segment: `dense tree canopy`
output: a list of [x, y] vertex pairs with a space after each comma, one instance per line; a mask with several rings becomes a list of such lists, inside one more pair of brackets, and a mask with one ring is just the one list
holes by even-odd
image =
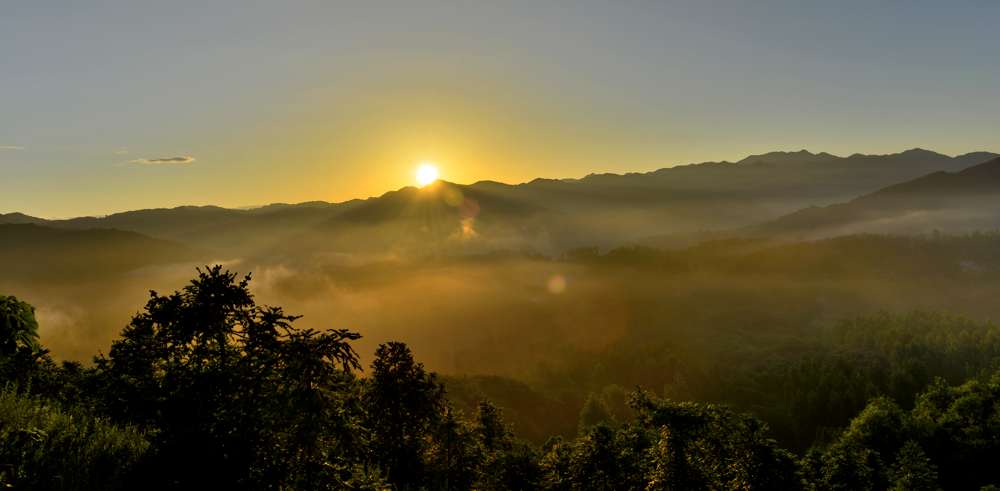
[[[444, 383], [417, 361], [407, 344], [391, 342], [379, 346], [367, 371], [350, 344], [360, 335], [340, 328], [321, 331], [296, 327], [297, 317], [278, 308], [258, 305], [249, 290], [250, 280], [215, 266], [202, 271], [186, 288], [165, 296], [152, 291], [145, 308], [127, 325], [106, 356], [98, 356], [92, 366], [53, 362], [37, 342], [37, 326], [29, 304], [0, 296], [0, 362], [6, 387], [0, 396], [0, 483], [20, 489], [238, 488], [245, 489], [545, 489], [549, 490], [674, 489], [975, 489], [999, 482], [1000, 372], [996, 371], [996, 328], [938, 314], [878, 315], [848, 320], [832, 328], [822, 347], [752, 365], [714, 388], [743, 403], [751, 390], [787, 394], [781, 403], [754, 411], [771, 417], [776, 407], [788, 412], [779, 422], [804, 421], [803, 428], [831, 425], [798, 456], [784, 446], [761, 418], [723, 404], [678, 401], [646, 391], [608, 387], [590, 394], [575, 413], [575, 436], [556, 436], [539, 445], [521, 441], [499, 405], [481, 398], [470, 406], [449, 396]], [[495, 385], [517, 392], [518, 386], [497, 381]]]
[[119, 421], [155, 427], [156, 471], [167, 482], [213, 482], [221, 487], [231, 483], [279, 486], [335, 479], [330, 473], [348, 464], [342, 461], [355, 447], [353, 430], [341, 416], [352, 409], [345, 397], [354, 383], [353, 370], [361, 368], [349, 341], [360, 336], [345, 330], [314, 331], [296, 329], [292, 324], [297, 319], [278, 308], [257, 306], [248, 289], [249, 277], [241, 279], [217, 266], [203, 272], [183, 290], [164, 297], [153, 292], [144, 312], [136, 316], [113, 344], [107, 358], [98, 358], [96, 378], [104, 385], [106, 411]]

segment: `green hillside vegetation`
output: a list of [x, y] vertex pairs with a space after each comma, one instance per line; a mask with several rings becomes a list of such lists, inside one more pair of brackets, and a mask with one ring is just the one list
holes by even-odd
[[132, 427], [111, 425], [105, 417], [95, 416], [85, 409], [67, 407], [55, 401], [19, 394], [8, 387], [0, 393], [0, 485], [17, 489], [125, 489], [125, 484], [137, 470], [140, 462], [150, 447], [146, 435]]
[[576, 433], [576, 421], [564, 415], [580, 411], [589, 398], [598, 398], [618, 418], [626, 417], [625, 394], [637, 385], [664, 392], [676, 398], [729, 404], [765, 419], [783, 444], [800, 451], [845, 424], [872, 397], [887, 393], [906, 407], [921, 388], [940, 376], [956, 384], [1000, 367], [1000, 327], [929, 309], [975, 313], [980, 319], [1000, 316], [990, 300], [1000, 285], [1000, 237], [984, 234], [963, 237], [944, 236], [920, 238], [869, 236], [846, 237], [809, 243], [776, 244], [754, 241], [716, 243], [677, 252], [629, 248], [607, 252], [579, 251], [565, 261], [604, 271], [600, 281], [621, 296], [632, 319], [624, 330], [598, 348], [576, 350], [552, 344], [551, 352], [560, 353], [519, 378], [530, 381], [526, 386], [485, 377], [462, 377], [449, 384], [458, 394], [482, 394], [503, 404], [525, 437], [537, 441], [546, 438], [541, 426], [566, 436]]
[[[815, 437], [807, 449], [788, 451], [763, 419], [768, 412], [686, 401], [655, 389], [606, 390], [587, 399], [573, 437], [555, 437], [540, 444], [522, 442], [498, 405], [481, 399], [467, 412], [438, 376], [418, 362], [407, 345], [393, 341], [379, 346], [369, 367], [363, 368], [353, 346], [360, 336], [347, 330], [316, 331], [297, 327], [299, 319], [279, 308], [258, 305], [249, 291], [250, 280], [215, 267], [204, 270], [182, 290], [166, 295], [154, 294], [107, 351], [89, 367], [52, 361], [38, 342], [32, 306], [7, 296], [2, 300], [0, 369], [8, 387], [0, 395], [1, 466], [5, 483], [14, 489], [247, 488], [324, 489], [860, 489], [973, 489], [1000, 481], [994, 462], [1000, 448], [1000, 375], [996, 363], [1000, 338], [995, 327], [941, 314], [876, 315], [842, 322], [814, 349], [785, 353], [780, 363], [761, 359], [766, 368], [727, 367], [733, 384], [713, 388], [737, 403], [755, 391], [780, 395], [788, 420], [811, 426], [828, 412], [859, 405], [840, 426]], [[515, 384], [481, 380], [479, 387], [500, 386], [508, 392], [525, 392]]]

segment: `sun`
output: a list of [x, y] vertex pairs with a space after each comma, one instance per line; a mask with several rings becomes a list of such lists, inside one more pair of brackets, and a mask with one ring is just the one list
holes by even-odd
[[439, 170], [436, 164], [432, 162], [423, 162], [417, 167], [416, 174], [416, 180], [419, 186], [422, 187], [426, 186], [436, 181], [439, 177]]

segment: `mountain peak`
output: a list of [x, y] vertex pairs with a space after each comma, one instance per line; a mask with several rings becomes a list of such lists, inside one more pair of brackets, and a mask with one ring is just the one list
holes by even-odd
[[813, 153], [805, 149], [797, 151], [776, 151], [758, 155], [751, 155], [737, 162], [739, 164], [762, 163], [760, 162], [773, 163], [818, 163], [840, 158], [826, 152]]
[[889, 158], [892, 159], [900, 159], [912, 161], [915, 160], [950, 160], [953, 158], [944, 154], [918, 147], [915, 147], [901, 152], [885, 154], [874, 154], [854, 153], [847, 158], [854, 159], [868, 160]]
[[45, 220], [18, 212], [13, 212], [6, 214], [0, 214], [0, 224], [37, 224], [44, 223]]
[[978, 151], [962, 154], [954, 157], [954, 160], [971, 163], [973, 165], [986, 162], [993, 159], [1000, 157], [1000, 154], [986, 151]]
[[901, 156], [914, 157], [948, 157], [945, 155], [940, 153], [918, 147], [907, 150], [897, 154]]

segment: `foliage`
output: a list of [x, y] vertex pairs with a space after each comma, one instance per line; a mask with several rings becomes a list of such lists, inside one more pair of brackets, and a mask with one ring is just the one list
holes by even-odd
[[573, 442], [556, 441], [549, 445], [543, 463], [546, 472], [545, 483], [551, 489], [793, 489], [800, 485], [795, 459], [767, 435], [767, 427], [760, 421], [722, 407], [655, 399], [646, 393], [637, 392], [631, 403], [638, 416], [635, 420], [616, 429], [599, 423]]
[[1000, 448], [996, 435], [1000, 434], [1000, 371], [987, 380], [971, 380], [957, 387], [950, 387], [940, 378], [920, 394], [915, 407], [909, 411], [903, 411], [893, 402], [885, 398], [875, 399], [853, 420], [848, 428], [827, 448], [823, 450], [818, 463], [804, 464], [804, 468], [813, 470], [816, 482], [824, 489], [964, 489], [974, 489], [994, 483], [999, 476], [994, 468]]
[[379, 346], [372, 367], [372, 377], [365, 383], [363, 397], [365, 427], [372, 431], [369, 446], [369, 458], [384, 468], [390, 481], [404, 488], [427, 480], [425, 465], [422, 456], [427, 448], [427, 435], [440, 421], [444, 405], [444, 390], [434, 375], [426, 372], [423, 365], [415, 362], [409, 349], [405, 344], [393, 342]]
[[[1000, 371], [995, 370], [1000, 350], [996, 326], [941, 314], [869, 315], [846, 320], [827, 328], [814, 343], [766, 353], [757, 360], [731, 364], [731, 373], [716, 370], [698, 373], [673, 352], [656, 358], [653, 365], [674, 371], [662, 397], [637, 389], [627, 399], [621, 386], [587, 387], [574, 412], [564, 392], [536, 394], [536, 388], [495, 378], [450, 379], [455, 395], [399, 341], [380, 345], [365, 377], [352, 344], [360, 336], [347, 330], [317, 331], [293, 327], [298, 318], [276, 307], [258, 306], [249, 290], [250, 279], [213, 266], [180, 291], [165, 296], [155, 293], [93, 368], [71, 363], [55, 364], [40, 347], [17, 340], [0, 358], [5, 364], [4, 383], [18, 383], [0, 393], [0, 469], [4, 482], [18, 487], [66, 489], [144, 488], [391, 489], [495, 490], [518, 489], [973, 489], [995, 483], [1000, 475], [993, 464], [1000, 452]], [[520, 441], [503, 405], [482, 399], [483, 387], [503, 395], [506, 403], [535, 404], [533, 418], [568, 416], [576, 428], [539, 446]], [[832, 428], [799, 458], [781, 446], [767, 423], [743, 408], [781, 423], [792, 435], [817, 434], [820, 427]], [[687, 392], [709, 399], [722, 393], [736, 405], [671, 400]], [[15, 303], [21, 331], [36, 331], [23, 321], [31, 306]], [[597, 381], [616, 366], [591, 364]], [[12, 364], [19, 350], [32, 355]]]
[[348, 342], [360, 336], [342, 329], [320, 332], [292, 327], [297, 317], [284, 314], [281, 308], [256, 306], [248, 287], [250, 277], [237, 280], [235, 275], [217, 266], [204, 271], [183, 290], [164, 297], [153, 292], [144, 312], [137, 315], [113, 344], [108, 357], [96, 360], [106, 409], [116, 420], [156, 428], [154, 439], [156, 455], [154, 472], [160, 474], [163, 482], [270, 487], [305, 482], [317, 484], [337, 482], [336, 471], [355, 448], [352, 423], [341, 415], [352, 410], [349, 400], [353, 385], [352, 370], [359, 368], [357, 357]]
[[133, 427], [113, 425], [104, 418], [92, 416], [78, 409], [64, 410], [47, 401], [21, 395], [10, 389], [3, 389], [0, 393], [0, 483], [19, 489], [126, 489], [130, 475], [148, 450], [149, 444], [144, 433]]
[[32, 351], [40, 350], [38, 339], [38, 324], [35, 318], [34, 310], [32, 306], [13, 297], [0, 295], [0, 354], [9, 356], [21, 349], [28, 349]]
[[34, 307], [12, 296], [6, 296], [0, 295], [0, 377], [22, 387], [30, 385], [30, 379], [36, 373], [35, 368], [39, 360], [45, 356], [46, 352], [42, 349], [38, 339], [38, 324], [35, 318]]

